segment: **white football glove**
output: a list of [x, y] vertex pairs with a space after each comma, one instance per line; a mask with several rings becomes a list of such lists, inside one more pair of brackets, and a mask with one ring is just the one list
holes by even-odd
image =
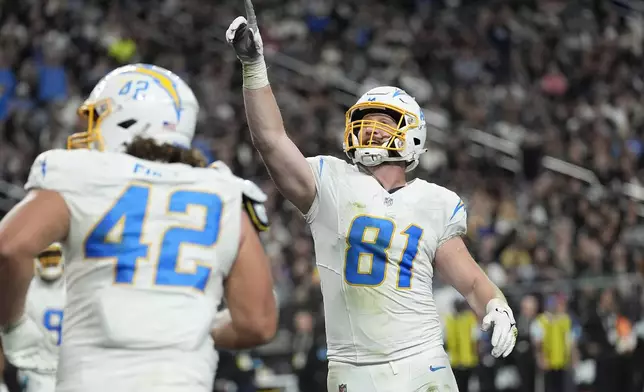
[[5, 355], [10, 363], [22, 370], [29, 370], [44, 374], [56, 374], [58, 357], [56, 346], [46, 331], [37, 324], [34, 320], [24, 314], [21, 319], [13, 326], [0, 334]]
[[226, 32], [226, 40], [234, 49], [240, 61], [244, 64], [251, 64], [259, 61], [263, 61], [263, 43], [259, 31], [253, 6], [250, 0], [245, 0], [246, 16], [238, 16], [231, 24]]
[[512, 351], [516, 343], [518, 332], [512, 310], [505, 301], [496, 298], [489, 301], [486, 307], [487, 313], [482, 322], [481, 329], [487, 332], [493, 325], [493, 331], [491, 341], [493, 348], [491, 354], [496, 358], [501, 357], [507, 357]]
[[257, 26], [257, 21], [251, 0], [245, 0], [245, 5], [247, 17], [239, 16], [230, 25], [226, 33], [226, 40], [234, 49], [238, 58], [241, 62], [243, 71], [243, 86], [245, 89], [252, 90], [260, 89], [269, 85], [267, 70], [263, 54], [263, 42]]

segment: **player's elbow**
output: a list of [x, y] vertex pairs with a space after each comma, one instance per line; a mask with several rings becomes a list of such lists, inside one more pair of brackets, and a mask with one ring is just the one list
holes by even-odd
[[266, 155], [272, 153], [276, 148], [276, 141], [274, 137], [257, 134], [251, 134], [251, 141], [256, 150], [262, 155]]
[[262, 340], [262, 344], [272, 341], [275, 336], [277, 332], [278, 322], [278, 312], [275, 306], [273, 306], [269, 314], [265, 315], [261, 321], [262, 327], [262, 331], [258, 337]]
[[261, 345], [270, 342], [276, 334], [278, 321], [277, 310], [274, 305], [273, 306], [260, 313], [256, 313], [251, 322], [248, 326], [247, 331], [249, 338], [253, 341], [255, 345]]
[[241, 342], [241, 346], [237, 347], [238, 349], [245, 348], [251, 348], [265, 344], [270, 342], [275, 337], [277, 325], [267, 321], [254, 321], [250, 324], [244, 325], [234, 325]]
[[270, 342], [274, 337], [276, 333], [276, 327], [269, 325], [262, 325], [262, 326], [249, 332], [248, 336], [248, 340], [252, 346], [258, 346], [266, 344]]

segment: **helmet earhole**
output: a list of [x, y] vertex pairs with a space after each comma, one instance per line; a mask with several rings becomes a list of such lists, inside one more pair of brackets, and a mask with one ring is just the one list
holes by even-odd
[[119, 123], [118, 122], [118, 126], [122, 128], [127, 129], [136, 123], [137, 123], [137, 120], [133, 119], [131, 119], [129, 120], [123, 121]]

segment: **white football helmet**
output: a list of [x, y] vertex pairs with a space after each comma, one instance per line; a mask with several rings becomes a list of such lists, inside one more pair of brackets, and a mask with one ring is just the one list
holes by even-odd
[[117, 68], [101, 79], [91, 93], [89, 97], [77, 112], [88, 121], [87, 131], [71, 135], [68, 139], [68, 149], [83, 148], [121, 152], [125, 150], [124, 146], [138, 136], [154, 139], [161, 144], [167, 143], [186, 148], [190, 147], [194, 135], [199, 109], [199, 105], [193, 92], [183, 80], [173, 73], [163, 68], [145, 64], [132, 64]]
[[54, 243], [38, 255], [36, 259], [35, 258], [36, 273], [40, 278], [46, 281], [54, 281], [58, 279], [62, 276], [64, 269], [64, 261], [60, 244]]
[[[380, 86], [372, 89], [365, 93], [346, 113], [346, 121], [343, 148], [348, 157], [355, 163], [360, 163], [366, 166], [375, 166], [388, 161], [403, 161], [407, 163], [406, 171], [412, 171], [418, 164], [420, 155], [428, 150], [424, 147], [426, 136], [426, 125], [424, 113], [413, 97], [400, 88], [389, 86]], [[390, 135], [389, 139], [378, 145], [372, 142], [369, 137], [363, 144], [362, 132], [367, 128], [377, 129]], [[372, 113], [383, 113], [389, 115], [399, 125], [395, 128], [374, 120], [364, 120], [365, 116]]]

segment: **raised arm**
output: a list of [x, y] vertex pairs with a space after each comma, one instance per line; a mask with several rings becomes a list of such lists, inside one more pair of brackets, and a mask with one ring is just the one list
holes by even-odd
[[226, 39], [233, 46], [243, 66], [244, 99], [247, 118], [254, 145], [259, 152], [278, 190], [302, 212], [307, 214], [316, 196], [315, 178], [306, 159], [286, 133], [280, 111], [270, 86], [263, 54], [263, 46], [251, 1], [245, 0], [248, 20], [241, 16], [233, 21], [226, 33]]

